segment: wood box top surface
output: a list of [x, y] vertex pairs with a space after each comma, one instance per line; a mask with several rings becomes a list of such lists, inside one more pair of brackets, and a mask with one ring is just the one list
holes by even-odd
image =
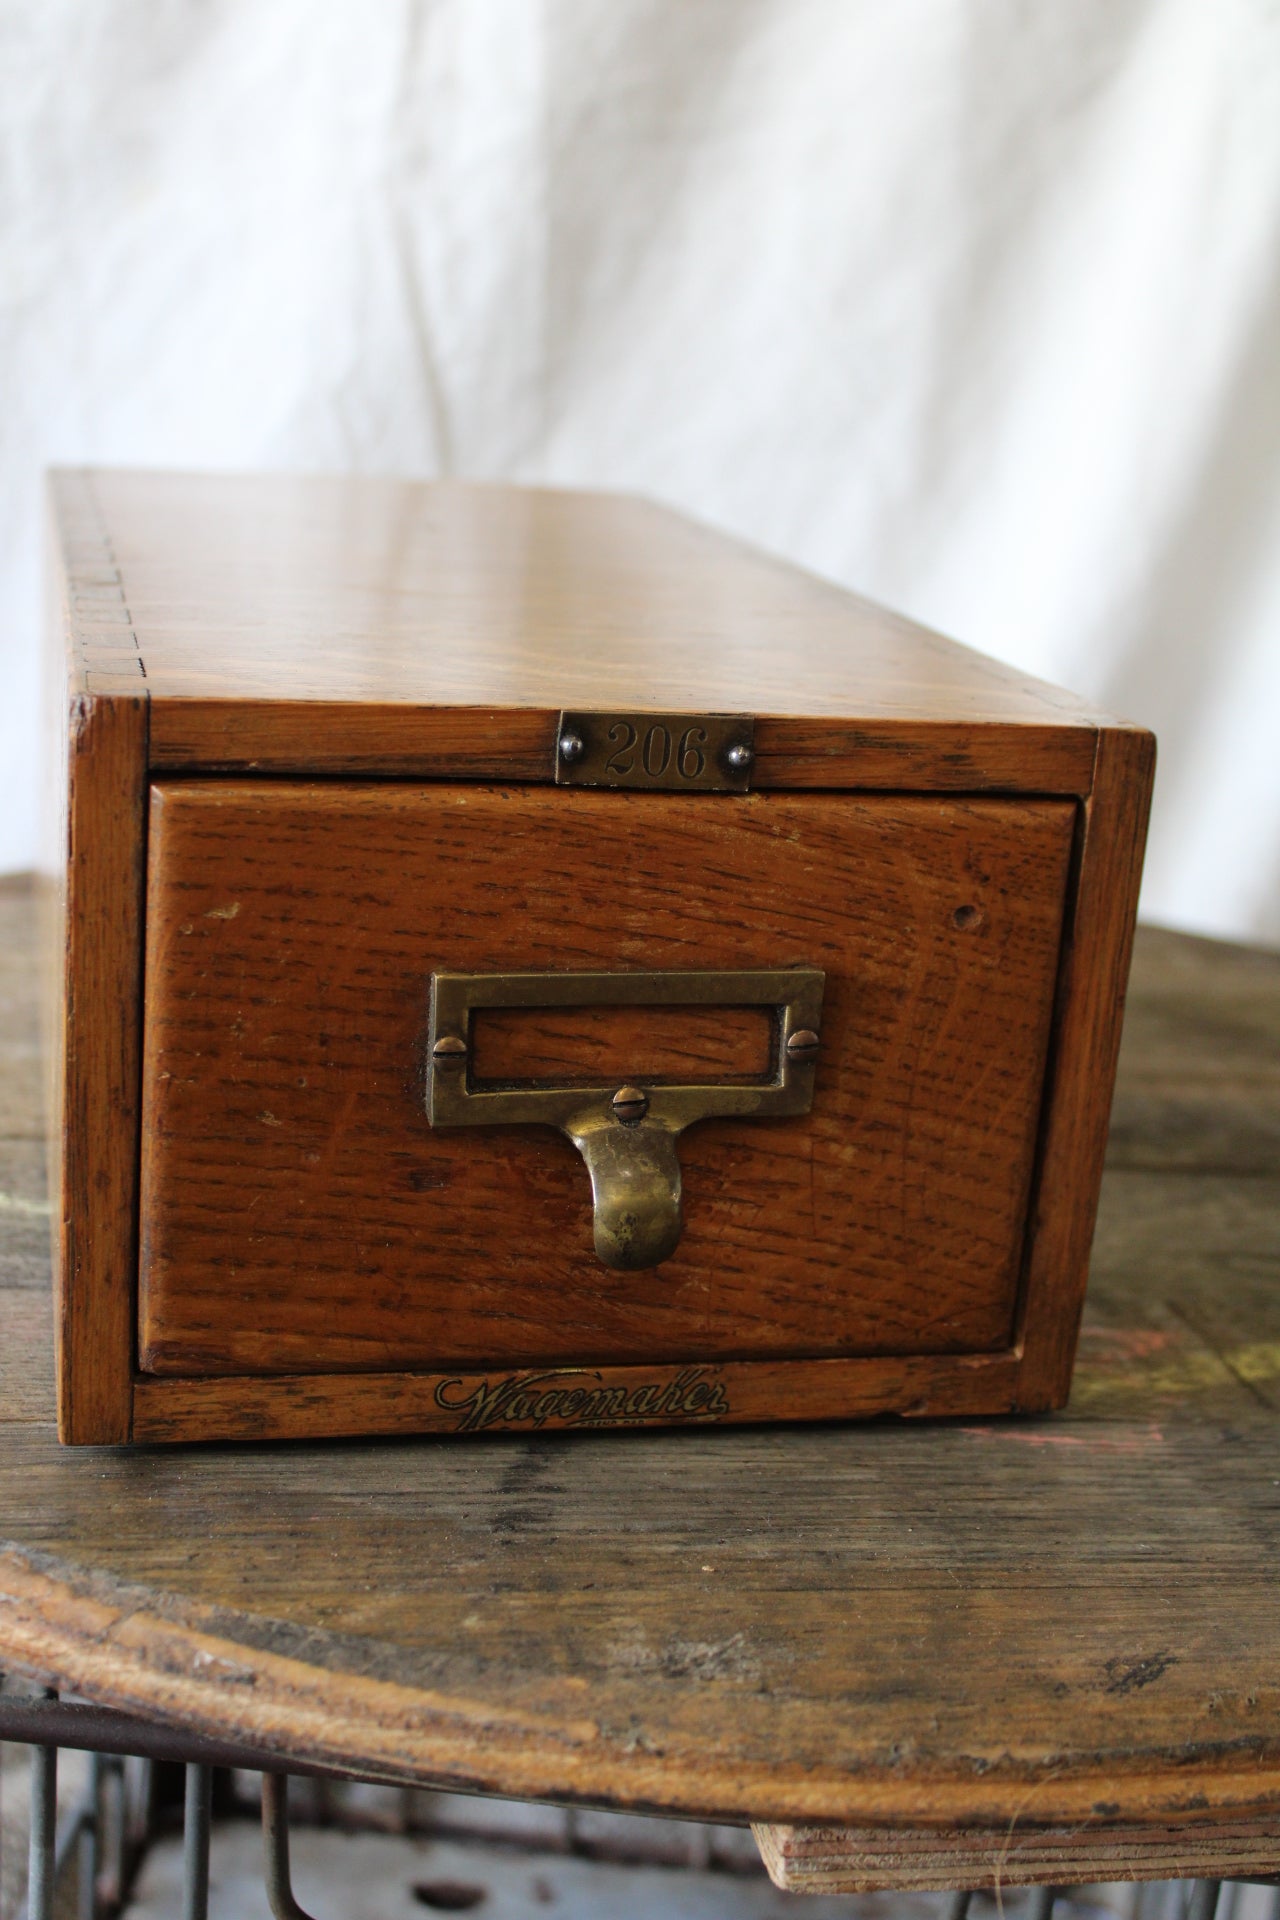
[[153, 703], [323, 703], [543, 711], [566, 708], [733, 712], [823, 720], [1016, 726], [1091, 731], [1103, 718], [1069, 695], [642, 498], [506, 486], [364, 478], [198, 476], [77, 469], [52, 476], [53, 504], [66, 571], [72, 645], [82, 692], [148, 695]]

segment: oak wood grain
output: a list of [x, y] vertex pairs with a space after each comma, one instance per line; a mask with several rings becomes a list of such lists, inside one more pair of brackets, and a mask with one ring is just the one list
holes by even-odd
[[627, 1008], [614, 1006], [549, 1009], [480, 1009], [471, 1020], [471, 1072], [477, 1086], [484, 1081], [598, 1085], [642, 1076], [646, 1083], [757, 1080], [774, 1071], [776, 1020], [770, 1008], [726, 1005], [692, 1020], [688, 1007]]
[[770, 787], [912, 787], [961, 792], [1089, 793], [1100, 714], [1078, 700], [646, 500], [606, 495], [453, 484], [66, 470], [51, 485], [67, 558], [67, 602], [82, 691], [152, 696], [151, 766], [170, 770], [552, 781], [556, 714], [564, 706], [745, 710], [758, 714], [756, 783]]
[[125, 1440], [129, 1434], [138, 1232], [141, 956], [145, 813], [140, 803], [145, 775], [146, 703], [140, 698], [76, 696], [70, 728], [62, 1053], [59, 1080], [61, 1103], [51, 1120], [58, 1147], [57, 1231], [60, 1235], [58, 1325], [61, 1432], [67, 1441]]
[[[43, 881], [46, 1101], [54, 1247], [60, 1432], [68, 1442], [113, 1442], [129, 1438], [132, 1413], [132, 1369], [136, 1299], [140, 1021], [148, 705], [137, 643], [111, 542], [90, 477], [76, 472], [51, 491], [45, 617], [53, 780]], [[107, 673], [111, 691], [93, 691]]]
[[458, 1370], [264, 1377], [254, 1375], [140, 1378], [135, 1383], [133, 1437], [152, 1442], [302, 1439], [327, 1435], [617, 1430], [666, 1425], [740, 1425], [776, 1419], [783, 1408], [788, 1419], [806, 1421], [872, 1417], [892, 1413], [911, 1418], [1002, 1413], [1016, 1405], [1020, 1360], [1015, 1352], [951, 1356], [922, 1355], [793, 1361], [697, 1362], [474, 1371]]
[[757, 784], [786, 787], [842, 786], [1086, 794], [1100, 715], [1078, 700], [644, 499], [546, 489], [291, 476], [215, 476], [71, 471], [54, 476], [54, 505], [68, 530], [69, 601], [85, 691], [130, 694], [143, 682], [154, 704], [149, 748], [155, 769], [552, 781], [555, 719], [561, 707], [752, 712], [759, 716]]
[[[304, 696], [293, 699], [174, 697], [155, 700], [150, 748], [155, 771], [512, 780], [551, 783], [558, 709], [463, 706], [428, 708], [390, 702], [321, 700]], [[1093, 725], [971, 719], [852, 717], [766, 717], [756, 722], [756, 788], [1023, 792], [1083, 796], [1090, 791], [1097, 748]], [[664, 695], [658, 688], [635, 708], [663, 711]], [[607, 684], [600, 687], [600, 702], [613, 709], [618, 698]]]
[[[808, 1828], [848, 1827], [853, 1864], [875, 1852], [879, 1884], [930, 1885], [963, 1854], [977, 1885], [993, 1858], [1025, 1852], [1048, 1881], [1124, 1865], [1163, 1876], [1183, 1835], [1185, 1872], [1274, 1865], [1265, 1837], [1280, 1830], [1280, 1621], [1273, 1587], [1280, 1532], [1275, 1490], [1280, 1390], [1280, 1156], [1264, 1164], [1240, 1117], [1279, 1100], [1280, 958], [1144, 930], [1138, 936], [1116, 1110], [1127, 1117], [1106, 1176], [1072, 1407], [1055, 1418], [575, 1436], [535, 1434], [300, 1447], [68, 1450], [56, 1444], [48, 1294], [25, 1285], [29, 1252], [0, 1233], [0, 1659], [105, 1703], [381, 1777]], [[0, 1081], [29, 1088], [38, 976], [28, 903], [0, 887], [0, 950], [18, 958], [0, 977]], [[0, 1191], [24, 1191], [33, 1116], [0, 1140]]]
[[[480, 787], [184, 782], [155, 785], [151, 807], [139, 1342], [145, 1372], [175, 1374], [614, 1365], [639, 1362], [997, 1351], [1010, 1347], [1075, 809], [1071, 802], [777, 794], [702, 798]], [[704, 1122], [683, 1137], [685, 1236], [661, 1268], [622, 1274], [603, 1269], [592, 1251], [589, 1180], [573, 1147], [548, 1128], [430, 1129], [423, 1109], [423, 1025], [431, 972], [793, 966], [826, 969], [822, 1054], [812, 1113], [803, 1120]]]
[[1021, 1303], [1024, 1357], [1018, 1404], [1027, 1411], [1063, 1406], [1069, 1391], [1100, 1188], [1134, 931], [1154, 771], [1155, 738], [1138, 728], [1115, 727], [1100, 731], [1094, 786], [1084, 807], [1078, 865], [1060, 975], [1060, 1015], [1049, 1074], [1050, 1088], [1027, 1254], [1026, 1280]]
[[[788, 716], [1093, 727], [1098, 714], [1070, 696], [648, 500], [623, 496], [494, 485], [304, 476], [201, 476], [98, 470], [89, 477], [125, 590], [132, 631], [152, 698], [390, 703], [494, 710], [575, 706], [754, 713]], [[83, 588], [86, 619], [100, 620], [96, 586]], [[58, 485], [83, 485], [73, 472]]]
[[[130, 1435], [136, 1279], [141, 982], [148, 704], [127, 603], [92, 484], [82, 475], [69, 477], [54, 507], [62, 553], [54, 547], [46, 611], [54, 696], [57, 827], [46, 885], [50, 1159], [53, 1178], [60, 1428], [67, 1441], [118, 1441]], [[89, 692], [95, 669], [108, 654], [120, 664], [120, 692]]]

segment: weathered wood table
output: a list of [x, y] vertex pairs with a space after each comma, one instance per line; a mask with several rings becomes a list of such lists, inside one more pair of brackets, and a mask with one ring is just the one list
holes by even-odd
[[1152, 931], [1140, 936], [1081, 1362], [1069, 1414], [1038, 1420], [144, 1451], [61, 1451], [54, 1438], [31, 900], [20, 884], [0, 888], [0, 1662], [190, 1736], [215, 1736], [291, 1761], [387, 1779], [753, 1822], [774, 1875], [793, 1887], [932, 1886], [1280, 1871], [1280, 958]]

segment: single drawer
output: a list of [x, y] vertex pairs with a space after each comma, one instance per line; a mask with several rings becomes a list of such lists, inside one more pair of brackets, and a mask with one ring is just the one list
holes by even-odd
[[[481, 786], [174, 781], [151, 788], [144, 1025], [139, 1359], [146, 1373], [214, 1375], [396, 1369], [457, 1370], [990, 1352], [1012, 1344], [1076, 809], [1068, 801], [824, 794], [683, 796]], [[605, 973], [623, 985], [656, 971], [716, 970], [728, 976], [717, 1005], [594, 1006], [474, 1014], [461, 1073], [477, 1087], [573, 1087], [606, 1101], [627, 1086], [649, 1099], [674, 1079], [750, 1087], [775, 1075], [776, 1025], [767, 1008], [734, 1005], [735, 975], [805, 966], [826, 976], [808, 1113], [702, 1119], [680, 1137], [684, 1228], [671, 1255], [636, 1269], [605, 1264], [594, 1247], [592, 1181], [572, 1143], [550, 1124], [431, 1126], [425, 1095], [432, 976]], [[614, 1122], [620, 1150], [639, 1136]]]

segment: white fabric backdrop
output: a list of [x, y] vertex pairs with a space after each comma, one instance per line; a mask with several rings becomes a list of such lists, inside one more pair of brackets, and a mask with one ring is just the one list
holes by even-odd
[[39, 772], [37, 471], [47, 461], [444, 472], [640, 489], [686, 507], [1156, 728], [1163, 749], [1143, 911], [1169, 923], [1280, 942], [1280, 10], [1265, 0], [466, 0], [0, 0], [0, 376], [3, 380], [0, 869], [32, 863]]

